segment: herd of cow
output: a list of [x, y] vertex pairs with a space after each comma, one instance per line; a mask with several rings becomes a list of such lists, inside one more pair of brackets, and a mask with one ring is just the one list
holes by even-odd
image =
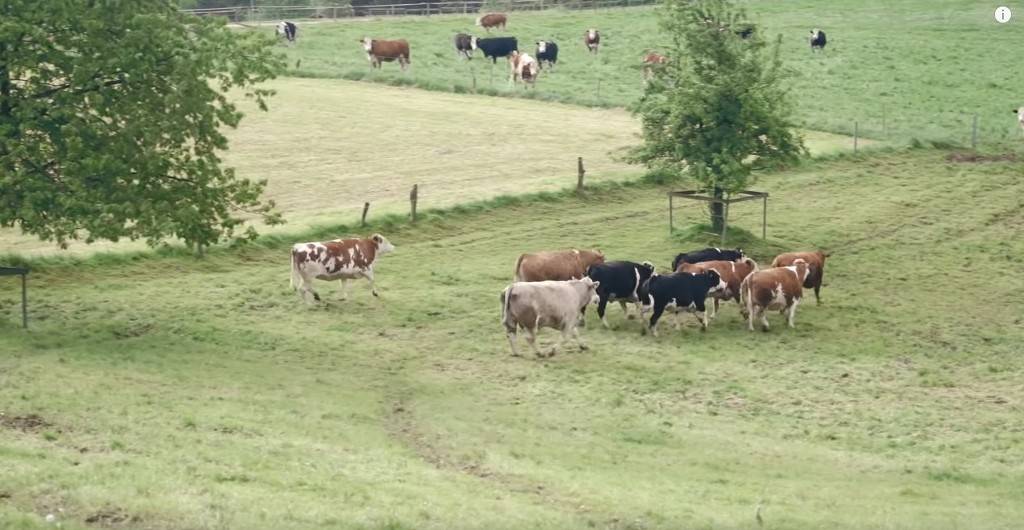
[[[770, 268], [762, 269], [740, 249], [708, 248], [676, 255], [669, 274], [658, 274], [651, 262], [607, 261], [601, 251], [576, 249], [522, 254], [516, 261], [513, 280], [501, 293], [501, 318], [513, 355], [518, 355], [516, 344], [518, 331], [524, 330], [530, 347], [539, 358], [545, 356], [535, 343], [539, 328], [552, 328], [561, 332], [561, 340], [546, 353], [551, 357], [571, 335], [582, 350], [588, 349], [579, 336], [579, 327], [584, 325], [587, 305], [596, 304], [601, 323], [607, 328], [606, 309], [609, 302], [618, 302], [630, 319], [628, 302], [634, 304], [641, 320], [651, 311], [650, 321], [641, 323], [642, 330], [657, 336], [657, 324], [666, 310], [674, 314], [675, 328], [679, 328], [679, 312], [694, 311], [703, 331], [718, 313], [721, 300], [735, 300], [751, 332], [758, 320], [764, 332], [770, 328], [765, 311], [778, 310], [786, 316], [788, 326], [793, 328], [796, 309], [803, 296], [803, 288], [812, 288], [819, 304], [827, 253], [821, 251], [784, 253], [774, 257]], [[343, 299], [347, 297], [347, 281], [362, 278], [368, 279], [373, 296], [379, 296], [374, 284], [373, 268], [378, 257], [395, 249], [383, 235], [375, 234], [368, 238], [354, 238], [295, 244], [291, 252], [291, 286], [300, 291], [305, 302], [320, 301], [320, 296], [312, 288], [313, 280], [340, 280]], [[708, 313], [706, 301], [713, 299], [713, 312]]]

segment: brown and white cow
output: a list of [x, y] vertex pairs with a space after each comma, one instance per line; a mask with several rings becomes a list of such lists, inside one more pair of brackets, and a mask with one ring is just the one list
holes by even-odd
[[722, 280], [727, 285], [724, 289], [713, 291], [709, 294], [714, 300], [714, 308], [708, 318], [714, 318], [719, 310], [720, 300], [735, 300], [738, 304], [740, 300], [740, 286], [743, 280], [751, 273], [759, 270], [757, 263], [752, 259], [745, 257], [735, 261], [712, 261], [696, 263], [681, 263], [676, 272], [687, 272], [695, 274], [708, 270], [713, 270], [717, 272]]
[[764, 269], [751, 273], [741, 284], [741, 312], [748, 321], [748, 329], [753, 331], [755, 319], [760, 318], [763, 331], [768, 331], [769, 324], [764, 311], [776, 309], [787, 316], [788, 327], [794, 327], [795, 312], [802, 297], [802, 286], [808, 274], [809, 268], [804, 260], [798, 259], [790, 266]]
[[1013, 111], [1017, 116], [1018, 122], [1021, 128], [1022, 134], [1024, 136], [1024, 106], [1017, 108]]
[[507, 15], [500, 13], [489, 13], [477, 18], [476, 25], [482, 27], [489, 33], [490, 28], [500, 27], [502, 29], [506, 29]]
[[521, 78], [526, 87], [534, 86], [539, 70], [539, 66], [536, 60], [528, 54], [514, 51], [509, 55], [510, 73], [510, 84], [514, 84]]
[[813, 288], [817, 304], [821, 303], [819, 294], [823, 279], [824, 269], [826, 259], [831, 254], [820, 251], [813, 251], [784, 253], [776, 256], [772, 263], [771, 267], [783, 267], [792, 265], [798, 259], [802, 259], [807, 263], [809, 271], [806, 279], [802, 286], [806, 288]]
[[584, 32], [584, 42], [589, 52], [596, 54], [599, 50], [600, 42], [600, 34], [598, 30], [594, 28], [591, 28]]
[[514, 281], [520, 282], [553, 281], [563, 281], [582, 278], [586, 276], [588, 268], [594, 265], [604, 263], [604, 256], [602, 252], [596, 249], [589, 250], [569, 249], [571, 250], [549, 251], [522, 254], [516, 261], [514, 276]]
[[405, 39], [393, 40], [388, 40], [372, 39], [369, 37], [365, 37], [359, 41], [362, 45], [372, 68], [380, 68], [382, 62], [398, 61], [402, 70], [405, 70], [407, 66], [411, 63], [410, 56], [410, 48], [408, 43]]
[[312, 289], [313, 279], [329, 280], [340, 280], [342, 285], [342, 301], [347, 297], [347, 281], [351, 279], [366, 278], [369, 282], [372, 294], [379, 297], [374, 285], [374, 264], [379, 256], [393, 251], [395, 247], [381, 234], [375, 234], [368, 238], [351, 238], [320, 242], [299, 243], [294, 245], [291, 252], [291, 285], [293, 289], [299, 289], [304, 300], [309, 302], [307, 294], [311, 294], [317, 302], [321, 297]]
[[657, 66], [666, 64], [668, 60], [667, 56], [652, 52], [648, 52], [642, 59], [644, 77], [646, 81], [653, 77], [654, 70]]
[[587, 278], [568, 281], [514, 282], [501, 292], [502, 320], [513, 355], [519, 356], [516, 346], [517, 333], [520, 328], [526, 330], [528, 343], [538, 357], [544, 357], [536, 343], [536, 336], [539, 329], [545, 327], [556, 329], [561, 332], [561, 340], [549, 350], [548, 357], [552, 356], [571, 334], [582, 351], [588, 348], [581, 340], [578, 329], [584, 309], [589, 304], [598, 302], [596, 290], [600, 283]]

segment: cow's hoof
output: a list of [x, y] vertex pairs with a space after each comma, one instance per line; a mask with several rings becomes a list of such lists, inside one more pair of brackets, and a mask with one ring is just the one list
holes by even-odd
[[627, 314], [627, 320], [634, 320], [636, 317], [637, 316], [633, 314], [629, 314], [628, 316]]
[[376, 291], [372, 291], [372, 295], [375, 297], [379, 297], [379, 293]]
[[314, 300], [319, 302], [320, 300], [321, 302], [321, 297], [316, 293], [314, 293]]
[[579, 347], [581, 351], [584, 351], [589, 350], [589, 346], [588, 346], [585, 344], [580, 344]]
[[762, 330], [763, 332], [767, 332], [769, 331], [769, 327], [767, 326], [762, 326]]

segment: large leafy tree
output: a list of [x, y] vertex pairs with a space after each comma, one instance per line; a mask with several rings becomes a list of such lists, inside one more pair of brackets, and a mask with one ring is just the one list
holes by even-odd
[[[641, 117], [644, 143], [633, 151], [633, 160], [657, 169], [680, 175], [689, 174], [704, 189], [719, 199], [751, 185], [754, 170], [795, 161], [804, 151], [802, 140], [795, 131], [787, 89], [784, 84], [785, 70], [779, 56], [781, 36], [768, 46], [755, 26], [748, 21], [743, 10], [733, 7], [728, 0], [665, 0], [660, 9], [661, 27], [672, 41], [666, 51], [668, 62], [658, 67], [634, 111]], [[711, 204], [711, 224], [716, 232], [722, 230], [723, 214], [721, 204]]]
[[260, 199], [265, 183], [236, 178], [232, 170], [222, 166], [218, 153], [228, 146], [221, 129], [238, 125], [242, 115], [229, 98], [250, 97], [263, 109], [270, 92], [256, 85], [274, 76], [282, 65], [268, 36], [230, 30], [220, 21], [182, 15], [169, 0], [5, 0], [0, 3], [0, 227], [18, 226], [24, 232], [64, 245], [72, 239], [96, 240], [145, 239], [151, 244], [173, 237], [199, 248], [225, 238], [254, 235], [251, 227], [240, 234], [243, 215], [278, 223], [272, 202]]

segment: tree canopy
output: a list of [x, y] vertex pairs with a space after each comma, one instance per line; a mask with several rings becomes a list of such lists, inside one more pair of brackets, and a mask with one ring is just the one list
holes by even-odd
[[151, 244], [176, 237], [193, 246], [203, 246], [225, 238], [255, 235], [251, 227], [239, 235], [243, 215], [254, 215], [271, 224], [281, 221], [271, 202], [260, 199], [265, 183], [237, 178], [217, 155], [228, 146], [222, 128], [237, 126], [242, 116], [228, 96], [254, 98], [262, 110], [271, 92], [257, 85], [273, 77], [283, 64], [268, 35], [228, 30], [222, 21], [184, 15], [168, 0], [66, 1], [6, 0], [0, 6], [0, 227], [18, 226], [26, 233], [63, 245], [74, 239], [94, 240], [144, 239]]
[[[719, 198], [748, 187], [755, 169], [795, 161], [805, 150], [793, 123], [788, 91], [783, 82], [786, 74], [779, 55], [781, 36], [769, 47], [756, 26], [747, 20], [743, 10], [734, 8], [728, 0], [665, 0], [660, 8], [661, 26], [671, 40], [665, 52], [668, 62], [657, 66], [635, 111], [641, 117], [644, 143], [633, 151], [633, 160], [663, 171], [692, 176], [702, 187]], [[712, 208], [712, 223], [716, 230], [721, 230], [721, 206]]]

